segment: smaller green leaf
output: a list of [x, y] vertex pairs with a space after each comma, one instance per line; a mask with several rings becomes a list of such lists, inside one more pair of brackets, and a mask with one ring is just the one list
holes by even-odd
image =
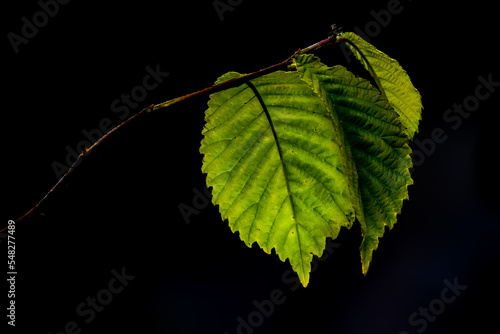
[[405, 126], [407, 134], [411, 140], [417, 131], [418, 133], [418, 126], [421, 119], [421, 111], [423, 107], [421, 101], [421, 95], [414, 87], [407, 73], [394, 58], [393, 59], [370, 44], [357, 35], [351, 32], [345, 32], [340, 35], [354, 44], [356, 47], [349, 43], [347, 44], [356, 57], [375, 79], [382, 93], [401, 118], [401, 123]]
[[352, 173], [345, 173], [349, 177], [351, 198], [354, 205], [356, 217], [360, 224], [363, 238], [360, 250], [363, 274], [367, 273], [373, 252], [378, 247], [379, 239], [385, 233], [385, 226], [393, 227], [401, 210], [403, 200], [408, 198], [407, 186], [413, 183], [409, 171], [411, 166], [410, 149], [408, 145], [409, 139], [399, 116], [384, 97], [367, 80], [357, 77], [341, 66], [328, 67], [320, 62], [318, 58], [310, 55], [300, 55], [295, 58], [295, 64], [300, 75], [322, 99], [329, 102], [333, 123], [340, 123], [339, 130], [345, 138], [345, 161], [353, 160], [349, 166]]

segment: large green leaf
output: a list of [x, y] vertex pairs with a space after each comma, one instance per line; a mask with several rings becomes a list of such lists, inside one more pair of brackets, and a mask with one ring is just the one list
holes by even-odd
[[[336, 238], [342, 226], [350, 228], [356, 216], [361, 225], [363, 236], [361, 255], [364, 273], [386, 225], [392, 227], [401, 208], [402, 199], [407, 198], [407, 185], [411, 183], [408, 138], [396, 112], [378, 90], [366, 80], [356, 77], [341, 66], [328, 67], [311, 55], [300, 55], [293, 60], [297, 71], [287, 72], [279, 71], [254, 79], [240, 86], [212, 94], [205, 115], [206, 123], [200, 150], [204, 155], [202, 171], [207, 174], [207, 186], [212, 187], [213, 203], [218, 205], [223, 219], [227, 219], [233, 232], [238, 231], [241, 239], [250, 247], [255, 241], [268, 254], [273, 248], [282, 261], [289, 260], [304, 286], [308, 284], [312, 257], [322, 255], [327, 237]], [[238, 73], [231, 72], [220, 78], [217, 83], [240, 77]]]
[[[207, 173], [207, 185], [213, 187], [213, 203], [218, 205], [223, 219], [228, 219], [232, 232], [239, 231], [240, 237], [249, 247], [255, 241], [269, 254], [273, 247], [282, 261], [289, 260], [304, 286], [308, 285], [311, 260], [313, 255], [321, 256], [325, 247], [326, 237], [336, 238], [341, 226], [351, 226], [354, 219], [354, 211], [348, 190], [348, 179], [345, 173], [343, 147], [340, 141], [338, 125], [333, 124], [329, 112], [322, 101], [299, 76], [298, 72], [275, 72], [251, 81], [258, 94], [247, 84], [211, 95], [207, 112], [201, 151], [204, 155], [202, 171]], [[228, 72], [219, 82], [231, 79], [240, 74]]]
[[356, 47], [347, 42], [347, 44], [356, 57], [371, 74], [375, 79], [382, 93], [388, 100], [397, 113], [400, 115], [402, 124], [407, 128], [407, 133], [411, 140], [418, 129], [418, 125], [421, 118], [421, 114], [422, 106], [420, 93], [414, 87], [407, 73], [396, 60], [390, 57], [373, 46], [354, 33], [350, 32], [340, 34], [353, 43]]

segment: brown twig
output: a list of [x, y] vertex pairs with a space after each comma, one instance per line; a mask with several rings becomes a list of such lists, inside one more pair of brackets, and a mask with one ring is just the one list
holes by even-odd
[[[35, 211], [48, 197], [51, 193], [55, 191], [74, 170], [86, 154], [90, 152], [112, 134], [127, 124], [138, 118], [145, 113], [148, 112], [160, 110], [182, 101], [199, 96], [213, 93], [230, 88], [238, 86], [245, 82], [273, 71], [279, 68], [292, 63], [294, 57], [300, 54], [311, 51], [329, 44], [336, 41], [337, 36], [330, 36], [330, 37], [303, 49], [300, 49], [287, 59], [281, 62], [268, 67], [246, 75], [226, 81], [186, 95], [157, 104], [153, 104], [145, 108], [113, 128], [91, 146], [82, 150], [75, 162], [72, 165], [61, 177], [57, 182], [43, 197], [37, 204], [15, 221], [16, 224], [23, 220]], [[0, 232], [6, 231], [7, 227], [4, 227]]]

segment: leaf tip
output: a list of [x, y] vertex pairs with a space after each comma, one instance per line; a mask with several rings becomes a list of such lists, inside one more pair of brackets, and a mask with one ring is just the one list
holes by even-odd
[[303, 275], [298, 274], [299, 278], [300, 281], [303, 287], [306, 288], [308, 286], [310, 277], [309, 273], [307, 273]]
[[370, 262], [370, 260], [365, 260], [367, 261], [362, 261], [362, 272], [363, 276], [366, 276], [369, 268]]

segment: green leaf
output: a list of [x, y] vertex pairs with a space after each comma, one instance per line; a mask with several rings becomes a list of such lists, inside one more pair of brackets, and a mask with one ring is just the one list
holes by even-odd
[[[384, 234], [385, 226], [392, 228], [401, 209], [403, 200], [408, 198], [407, 186], [413, 183], [409, 171], [411, 165], [410, 150], [408, 140], [398, 115], [389, 104], [367, 80], [356, 77], [341, 66], [329, 67], [319, 62], [318, 58], [308, 55], [295, 58], [298, 71], [311, 86], [317, 94], [330, 101], [334, 112], [338, 117], [351, 153], [358, 179], [357, 183], [359, 192], [354, 199], [356, 216], [361, 225], [363, 240], [360, 248], [363, 274], [367, 272], [373, 251], [378, 248], [378, 238]], [[358, 197], [362, 198], [359, 204]]]
[[[239, 231], [240, 237], [249, 247], [255, 242], [268, 254], [274, 248], [282, 261], [288, 260], [305, 287], [308, 283], [313, 255], [321, 256], [325, 247], [326, 237], [336, 238], [341, 226], [351, 227], [354, 217], [354, 211], [349, 192], [338, 128], [332, 123], [330, 115], [324, 103], [296, 73], [279, 71], [250, 81], [258, 94], [246, 84], [211, 95], [200, 152], [204, 154], [202, 171], [207, 174], [207, 185], [213, 187], [213, 203], [218, 205], [223, 219], [228, 219], [232, 232]], [[236, 73], [227, 73], [219, 82], [240, 76]]]
[[[227, 219], [233, 232], [238, 231], [241, 239], [250, 247], [255, 241], [268, 254], [273, 248], [282, 261], [288, 260], [304, 286], [308, 285], [313, 255], [322, 256], [327, 237], [336, 238], [342, 225], [350, 229], [356, 216], [361, 225], [363, 240], [360, 250], [364, 274], [386, 226], [392, 228], [401, 209], [403, 199], [407, 198], [407, 185], [412, 183], [408, 169], [411, 165], [409, 141], [398, 115], [379, 91], [366, 80], [356, 77], [342, 66], [328, 67], [311, 55], [299, 55], [293, 60], [297, 71], [287, 72], [279, 71], [254, 79], [240, 86], [212, 94], [205, 115], [205, 124], [200, 151], [204, 155], [202, 171], [207, 174], [207, 186], [212, 187], [213, 203], [218, 205], [222, 218]], [[219, 79], [217, 84], [243, 75], [231, 71]]]
[[386, 97], [396, 112], [400, 115], [402, 124], [406, 127], [409, 138], [413, 139], [415, 132], [418, 132], [418, 126], [421, 119], [421, 111], [423, 107], [421, 101], [421, 95], [414, 87], [406, 71], [400, 66], [398, 62], [376, 48], [357, 35], [351, 32], [345, 32], [340, 35], [353, 43], [356, 47], [349, 43], [347, 44], [356, 57], [374, 78], [381, 91], [382, 95]]

